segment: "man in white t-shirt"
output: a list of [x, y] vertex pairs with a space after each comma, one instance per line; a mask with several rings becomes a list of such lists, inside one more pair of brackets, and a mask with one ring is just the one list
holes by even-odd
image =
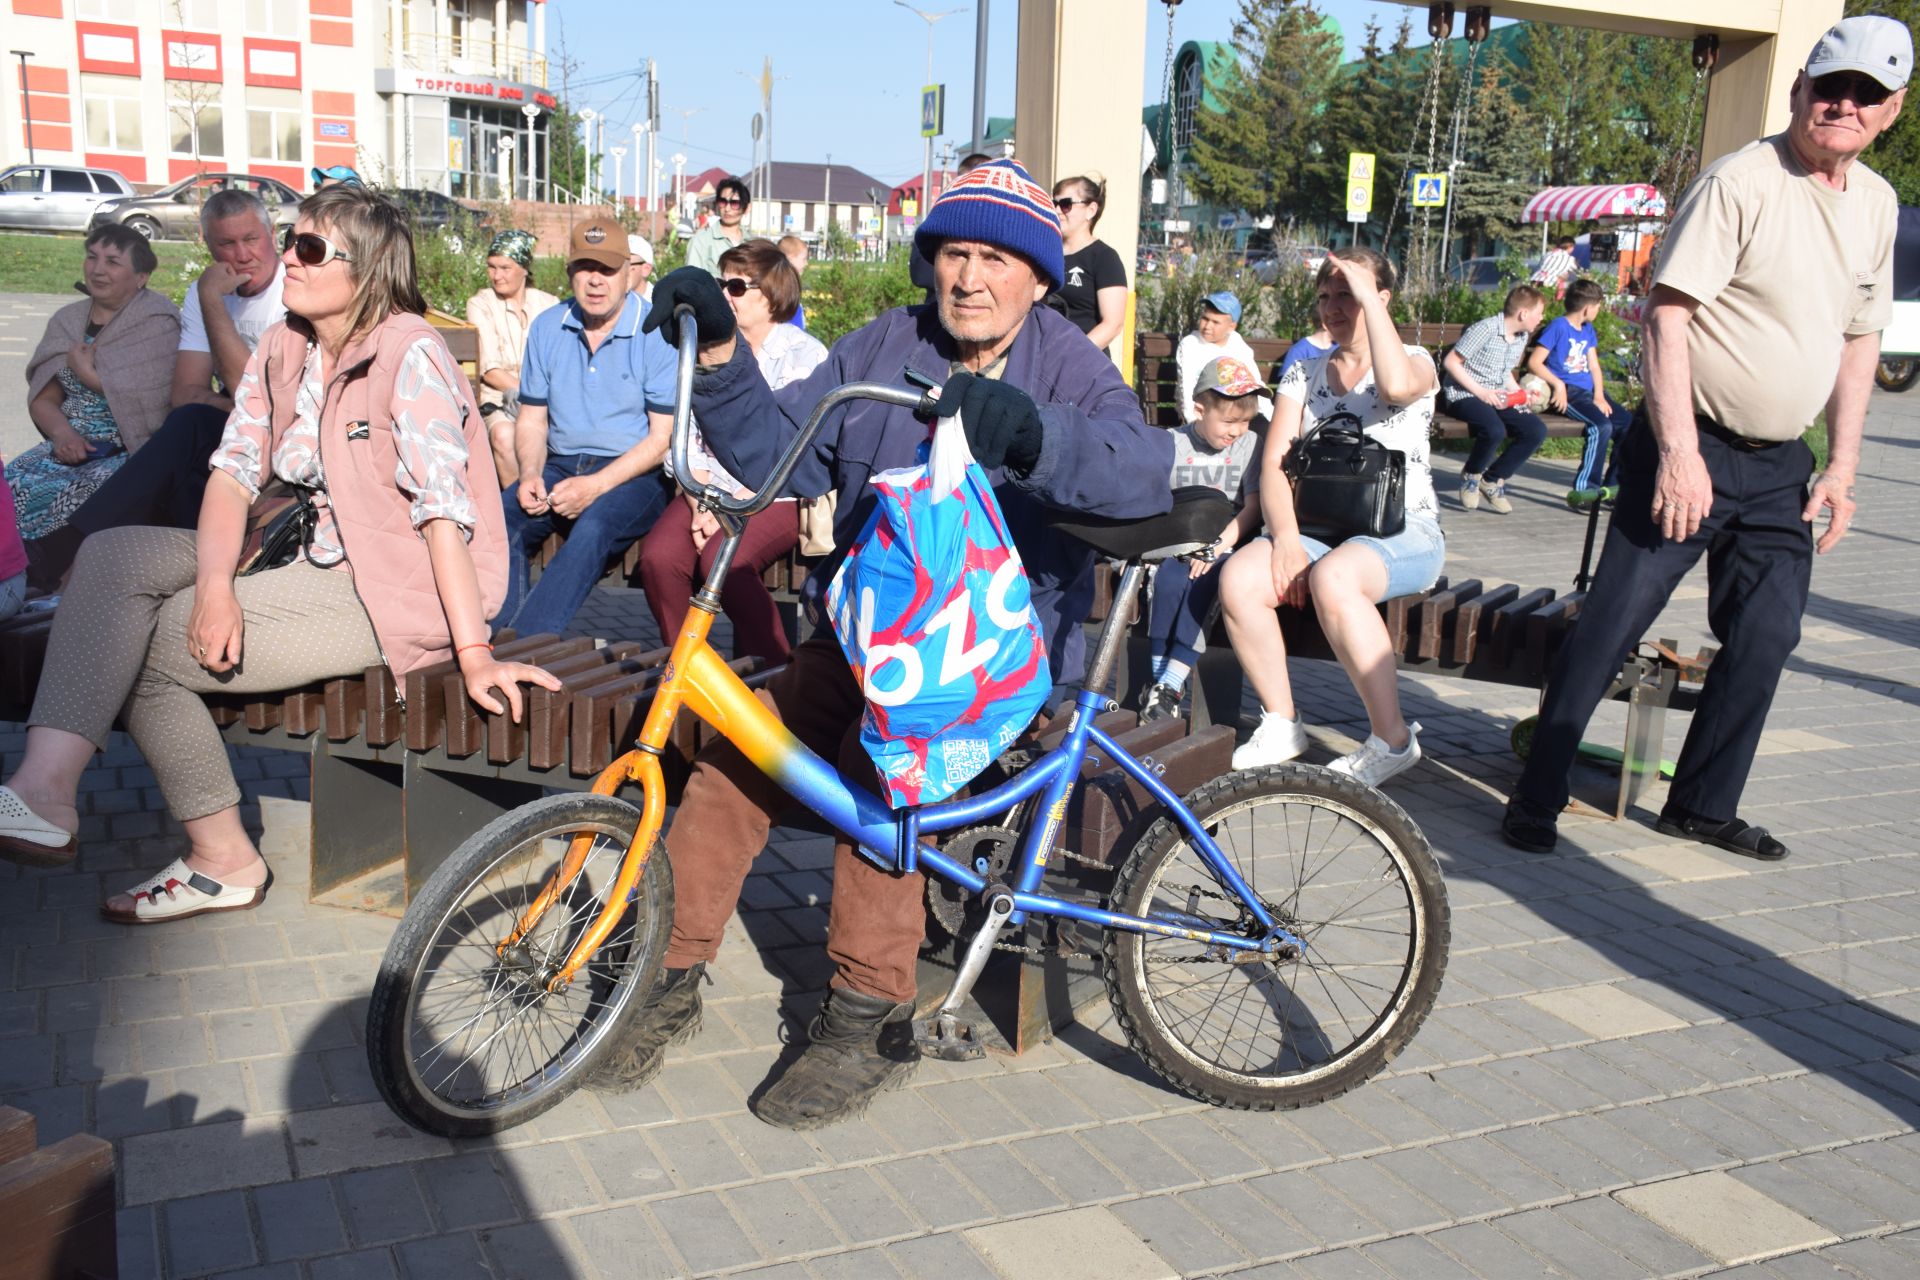
[[209, 197], [201, 209], [201, 233], [212, 260], [186, 296], [171, 391], [173, 409], [157, 432], [73, 514], [65, 528], [29, 546], [32, 584], [47, 590], [58, 587], [85, 537], [105, 529], [135, 525], [194, 529], [212, 452], [218, 446], [232, 403], [230, 396], [263, 332], [286, 316], [281, 297], [284, 271], [274, 240], [272, 214], [257, 196], [241, 190], [223, 190]]

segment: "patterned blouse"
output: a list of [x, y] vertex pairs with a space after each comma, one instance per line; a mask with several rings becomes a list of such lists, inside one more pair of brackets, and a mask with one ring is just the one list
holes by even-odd
[[[466, 470], [469, 453], [461, 427], [464, 412], [453, 379], [464, 376], [452, 365], [441, 343], [423, 337], [408, 349], [394, 387], [395, 485], [411, 499], [410, 517], [416, 530], [432, 519], [451, 519], [470, 539], [477, 518]], [[325, 398], [319, 346], [310, 342], [296, 399], [294, 418], [272, 451], [272, 474], [284, 482], [313, 489], [317, 518], [308, 557], [320, 567], [343, 567], [347, 563], [337, 524], [326, 498], [326, 480], [321, 466], [319, 421]], [[268, 400], [259, 382], [260, 353], [255, 352], [238, 387], [222, 441], [210, 459], [210, 467], [228, 473], [256, 498], [265, 480], [262, 461], [272, 437]]]
[[[1326, 380], [1332, 359], [1330, 355], [1299, 362], [1281, 379], [1275, 394], [1303, 405], [1299, 434], [1303, 436], [1322, 419], [1338, 413], [1353, 413], [1359, 420], [1365, 435], [1406, 456], [1405, 513], [1410, 517], [1421, 516], [1438, 521], [1438, 504], [1430, 470], [1429, 441], [1436, 396], [1433, 391], [1403, 406], [1396, 406], [1378, 395], [1372, 366], [1354, 387], [1344, 393], [1337, 392]], [[1405, 354], [1415, 362], [1433, 366], [1432, 356], [1421, 347], [1404, 343]]]

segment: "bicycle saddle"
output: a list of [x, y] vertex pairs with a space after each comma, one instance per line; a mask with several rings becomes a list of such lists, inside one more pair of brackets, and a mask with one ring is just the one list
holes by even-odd
[[1172, 509], [1163, 514], [1132, 520], [1110, 519], [1063, 511], [1049, 513], [1048, 524], [1052, 529], [1075, 537], [1114, 559], [1152, 564], [1208, 547], [1236, 512], [1233, 503], [1217, 490], [1202, 486], [1174, 488]]

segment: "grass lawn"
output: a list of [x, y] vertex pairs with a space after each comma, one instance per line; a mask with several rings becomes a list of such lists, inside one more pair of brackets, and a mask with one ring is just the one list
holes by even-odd
[[[80, 276], [84, 253], [84, 238], [78, 234], [0, 233], [0, 293], [50, 294], [65, 297], [77, 296], [72, 286]], [[160, 264], [149, 281], [150, 286], [180, 304], [186, 288], [205, 261], [204, 250], [196, 243], [163, 240], [152, 245]]]

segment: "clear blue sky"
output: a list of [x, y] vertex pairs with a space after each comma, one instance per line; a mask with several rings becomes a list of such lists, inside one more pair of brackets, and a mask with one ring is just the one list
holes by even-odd
[[[575, 64], [573, 101], [611, 116], [611, 137], [631, 145], [630, 126], [645, 113], [637, 68], [653, 57], [661, 82], [663, 160], [684, 147], [690, 173], [715, 165], [743, 170], [751, 156], [750, 119], [759, 106], [757, 81], [765, 55], [773, 59], [776, 160], [851, 163], [878, 178], [895, 183], [920, 170], [919, 89], [926, 75], [927, 23], [889, 0], [714, 0], [710, 3], [633, 4], [632, 0], [559, 0], [549, 6], [548, 48], [554, 89], [559, 90], [562, 48]], [[934, 25], [934, 80], [947, 84], [946, 136], [963, 148], [971, 127], [975, 10], [972, 5]], [[1014, 115], [1017, 0], [989, 0], [987, 114]], [[1424, 4], [1411, 8], [1378, 0], [1322, 0], [1321, 7], [1340, 20], [1352, 53], [1370, 14], [1390, 30], [1409, 12], [1424, 43]], [[1227, 39], [1238, 7], [1234, 0], [1185, 0], [1176, 11], [1175, 39]], [[1165, 8], [1149, 0], [1146, 79], [1156, 97], [1165, 53]], [[962, 0], [913, 0], [930, 13], [957, 7]], [[629, 190], [636, 160], [624, 161]], [[699, 108], [683, 121], [678, 111]]]

